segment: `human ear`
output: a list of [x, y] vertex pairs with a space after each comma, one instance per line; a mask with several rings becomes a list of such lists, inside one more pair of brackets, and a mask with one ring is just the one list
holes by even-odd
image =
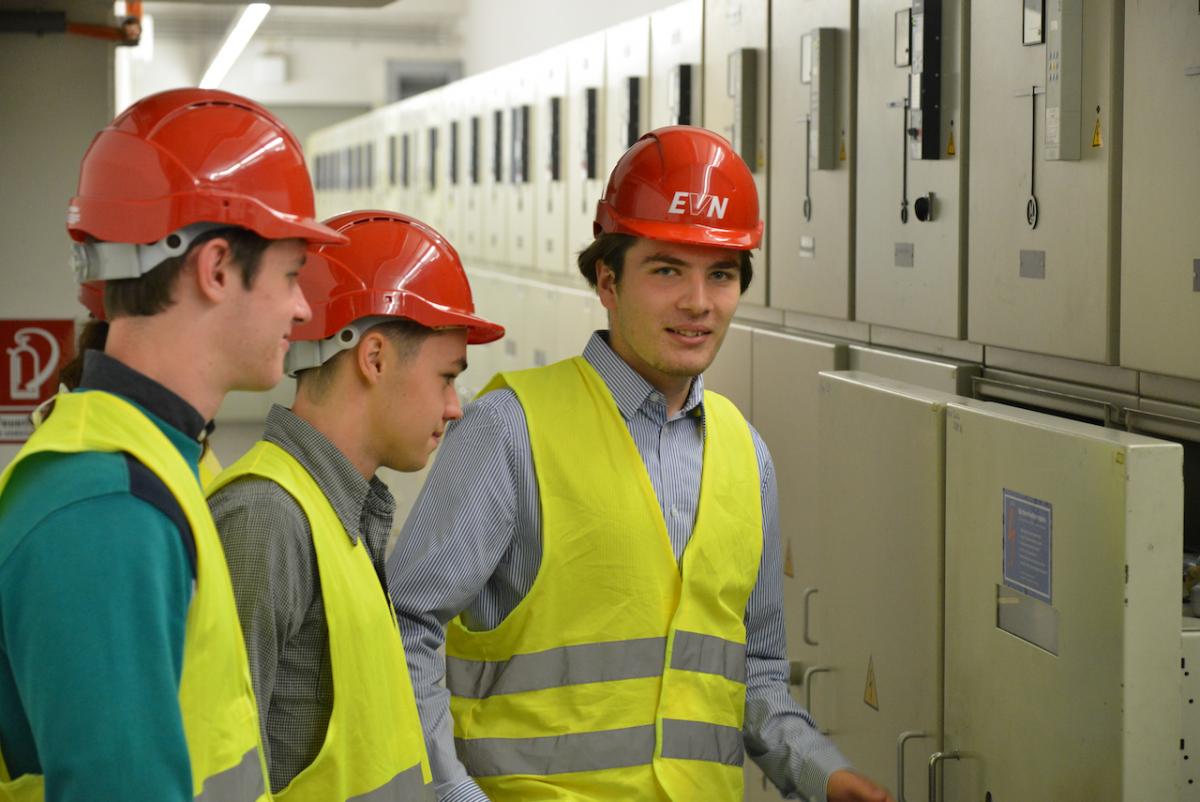
[[596, 260], [596, 291], [603, 306], [611, 311], [614, 307], [617, 288], [617, 275], [603, 260]]
[[369, 384], [376, 384], [381, 380], [385, 362], [386, 336], [378, 332], [367, 332], [355, 348], [356, 362], [360, 376]]
[[187, 258], [188, 265], [194, 268], [197, 289], [201, 296], [213, 303], [219, 303], [228, 293], [238, 271], [233, 265], [231, 248], [227, 240], [219, 236], [202, 243], [191, 251]]

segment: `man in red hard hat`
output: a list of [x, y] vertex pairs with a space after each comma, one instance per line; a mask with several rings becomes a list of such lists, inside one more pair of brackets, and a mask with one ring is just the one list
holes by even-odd
[[346, 238], [315, 220], [312, 189], [299, 143], [283, 124], [258, 104], [224, 91], [181, 89], [150, 96], [133, 105], [96, 136], [82, 160], [79, 184], [66, 216], [78, 280], [90, 290], [101, 282], [105, 323], [93, 323], [77, 391], [57, 395], [37, 430], [0, 479], [0, 798], [26, 800], [221, 800], [253, 802], [263, 796], [265, 779], [248, 666], [222, 550], [197, 477], [201, 447], [224, 395], [232, 389], [265, 390], [280, 380], [290, 327], [311, 314], [297, 283], [307, 243], [339, 243]]
[[312, 320], [295, 328], [286, 364], [299, 383], [292, 409], [276, 406], [269, 411], [263, 440], [216, 479], [210, 503], [228, 559], [260, 711], [272, 791], [279, 802], [333, 802], [350, 799], [433, 799], [426, 750], [400, 638], [383, 583], [385, 552], [396, 504], [376, 470], [417, 471], [424, 466], [450, 422], [462, 416], [454, 380], [466, 367], [466, 345], [500, 339], [504, 329], [476, 316], [467, 277], [454, 249], [435, 230], [405, 215], [379, 211], [355, 211], [325, 222], [350, 239], [347, 246], [314, 249], [300, 283], [313, 308]]
[[441, 800], [660, 800], [738, 802], [743, 799], [743, 761], [748, 752], [788, 796], [840, 802], [890, 801], [886, 791], [847, 768], [847, 762], [790, 696], [784, 637], [776, 486], [766, 445], [729, 400], [703, 389], [702, 374], [716, 356], [739, 301], [752, 278], [750, 251], [760, 245], [763, 228], [752, 174], [724, 139], [704, 129], [679, 126], [647, 133], [621, 158], [597, 207], [594, 242], [577, 261], [609, 314], [609, 330], [594, 333], [581, 356], [547, 367], [498, 375], [451, 432], [389, 563], [389, 585], [399, 618]]

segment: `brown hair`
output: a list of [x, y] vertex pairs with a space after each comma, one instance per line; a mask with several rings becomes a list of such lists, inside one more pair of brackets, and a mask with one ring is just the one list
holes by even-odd
[[[258, 274], [263, 254], [272, 242], [247, 229], [228, 227], [205, 232], [194, 239], [184, 254], [166, 259], [139, 278], [106, 281], [104, 289], [104, 308], [108, 319], [127, 316], [152, 316], [169, 308], [173, 302], [171, 296], [178, 276], [188, 256], [195, 248], [212, 239], [221, 238], [229, 243], [233, 263], [239, 267], [244, 287], [250, 290]], [[60, 381], [72, 390], [78, 388], [82, 375], [85, 350], [104, 350], [108, 332], [108, 322], [93, 319], [88, 321], [80, 333], [75, 357], [60, 369]]]
[[247, 229], [228, 227], [205, 232], [195, 238], [184, 254], [166, 259], [139, 278], [106, 281], [104, 297], [106, 315], [110, 320], [122, 316], [150, 316], [166, 310], [173, 302], [171, 296], [178, 276], [191, 252], [202, 244], [217, 238], [226, 240], [230, 247], [232, 262], [240, 268], [243, 286], [248, 290], [252, 287], [260, 268], [262, 255], [272, 242]]
[[[597, 285], [596, 262], [603, 261], [611, 270], [619, 282], [624, 264], [624, 257], [637, 240], [635, 236], [618, 233], [602, 233], [587, 247], [578, 253], [577, 262], [580, 272], [594, 289]], [[742, 294], [746, 291], [754, 277], [750, 250], [739, 250], [738, 254], [740, 267], [739, 274], [740, 287]]]
[[[406, 318], [398, 318], [376, 324], [368, 329], [363, 335], [378, 332], [386, 336], [396, 349], [401, 361], [414, 357], [422, 342], [436, 330]], [[346, 361], [345, 356], [356, 349], [350, 348], [334, 356], [320, 366], [303, 370], [297, 375], [297, 392], [303, 392], [307, 398], [316, 403], [321, 403], [327, 398], [340, 364]]]

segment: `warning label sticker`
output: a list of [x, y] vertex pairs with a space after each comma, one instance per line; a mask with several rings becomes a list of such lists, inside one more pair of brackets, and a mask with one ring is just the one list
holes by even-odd
[[1052, 604], [1052, 505], [1048, 502], [1027, 496], [1008, 489], [1003, 489], [1003, 548], [1004, 560], [1003, 577], [1005, 585], [1047, 603]]
[[866, 682], [864, 693], [864, 703], [878, 711], [879, 709], [879, 702], [872, 654], [869, 658]]

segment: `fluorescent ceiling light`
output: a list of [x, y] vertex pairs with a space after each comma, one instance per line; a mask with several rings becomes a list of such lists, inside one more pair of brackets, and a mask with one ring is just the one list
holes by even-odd
[[269, 11], [270, 3], [250, 3], [242, 12], [240, 16], [229, 30], [224, 41], [200, 82], [200, 88], [217, 88], [248, 43]]

